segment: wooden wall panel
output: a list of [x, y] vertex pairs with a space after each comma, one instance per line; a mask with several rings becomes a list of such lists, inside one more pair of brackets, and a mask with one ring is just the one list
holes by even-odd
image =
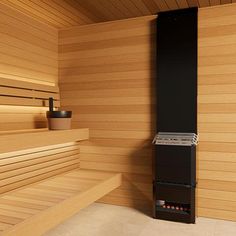
[[57, 31], [55, 29], [40, 23], [29, 17], [27, 17], [23, 14], [8, 7], [1, 3], [0, 6], [0, 12], [1, 16], [0, 21], [0, 56], [0, 77], [7, 78], [32, 81], [40, 83], [47, 83], [50, 85], [57, 83], [57, 56]]
[[104, 170], [123, 173], [124, 180], [121, 187], [102, 199], [102, 202], [139, 207], [150, 207], [152, 202], [152, 167], [151, 154], [152, 150], [151, 143], [154, 117], [153, 116], [153, 96], [154, 80], [153, 76], [155, 59], [154, 55], [155, 49], [154, 45], [155, 33], [155, 16], [141, 18], [67, 29], [59, 31], [59, 72], [62, 109], [73, 109], [73, 127], [90, 127], [90, 140], [85, 142], [81, 143], [81, 168]]
[[[8, 79], [24, 82], [32, 82], [36, 84], [53, 86], [57, 85], [58, 73], [58, 34], [57, 30], [47, 25], [41, 23], [29, 17], [24, 14], [5, 5], [1, 0], [0, 7], [0, 86], [8, 86], [2, 83]], [[6, 97], [1, 97], [0, 102], [1, 107], [0, 112], [1, 119], [0, 124], [0, 130], [26, 129], [46, 127], [45, 109], [33, 107], [29, 108], [22, 106], [2, 106], [10, 103], [5, 103]], [[9, 89], [3, 87], [1, 89]], [[3, 91], [0, 91], [1, 96]], [[17, 105], [24, 105], [20, 103]]]
[[[151, 151], [150, 140], [154, 126], [155, 115], [153, 111], [154, 97], [154, 87], [155, 59], [153, 55], [155, 51], [152, 41], [155, 37], [155, 31], [152, 26], [155, 17], [145, 17], [127, 20], [66, 29], [59, 32], [59, 69], [62, 106], [66, 109], [72, 109], [74, 113], [73, 127], [90, 127], [92, 140], [85, 142], [81, 148], [81, 164], [84, 168], [119, 171], [124, 174], [124, 182], [121, 187], [102, 199], [103, 202], [132, 206], [150, 206], [151, 198]], [[236, 220], [236, 210], [235, 206], [236, 192], [236, 134], [236, 125], [234, 121], [236, 117], [236, 76], [235, 66], [236, 48], [235, 39], [236, 25], [235, 20], [236, 4], [208, 8], [199, 9], [199, 48], [198, 91], [198, 127], [200, 138], [200, 143], [197, 150], [198, 176], [197, 203], [197, 215], [230, 220]]]
[[200, 138], [200, 143], [198, 147], [198, 215], [229, 220], [236, 220], [236, 210], [235, 206], [236, 194], [236, 161], [235, 157], [236, 153], [235, 144], [236, 140], [235, 131], [235, 124], [236, 113], [235, 109], [236, 97], [235, 98], [236, 90], [235, 69], [236, 65], [235, 54], [236, 47], [235, 38], [236, 25], [235, 18], [236, 4], [220, 6], [209, 8], [204, 8], [199, 10], [199, 63], [198, 110], [198, 127]]

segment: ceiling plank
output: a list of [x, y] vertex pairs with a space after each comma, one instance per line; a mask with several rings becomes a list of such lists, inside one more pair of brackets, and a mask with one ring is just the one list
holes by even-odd
[[137, 8], [139, 9], [143, 16], [148, 15], [152, 14], [151, 13], [147, 7], [143, 2], [142, 0], [136, 0], [134, 1], [133, 1]]
[[0, 0], [0, 3], [4, 4], [40, 22], [59, 29], [79, 25], [103, 22], [142, 16], [156, 14], [161, 11], [165, 11], [198, 6], [201, 7], [205, 7], [236, 2], [236, 0]]
[[210, 6], [210, 4], [209, 0], [198, 0], [200, 8], [201, 7], [206, 7]]
[[212, 6], [218, 5], [222, 2], [219, 0], [209, 0], [210, 2], [211, 7]]
[[128, 1], [132, 2], [133, 5], [137, 8], [139, 12], [139, 16], [142, 16], [152, 14], [147, 12], [149, 12], [149, 11], [146, 6], [144, 10], [143, 9], [142, 10], [143, 6], [140, 7], [140, 1], [138, 0], [130, 0]]
[[65, 27], [65, 26], [60, 24], [49, 17], [46, 16], [42, 14], [38, 11], [34, 11], [36, 10], [28, 6], [20, 1], [16, 0], [1, 0], [1, 3], [3, 3], [17, 10], [22, 13], [35, 19], [42, 22], [47, 24], [56, 28], [61, 27]]
[[198, 0], [188, 0], [188, 3], [189, 7], [195, 7], [199, 6]]
[[177, 1], [179, 8], [188, 8], [189, 6], [187, 0], [177, 0]]
[[135, 17], [141, 16], [141, 12], [139, 10], [133, 3], [131, 0], [119, 0], [131, 13], [132, 11], [132, 16]]
[[114, 7], [118, 9], [123, 15], [123, 18], [129, 18], [131, 17], [131, 13], [128, 9], [128, 8], [124, 6], [122, 2], [118, 0], [110, 0]]
[[174, 10], [179, 8], [178, 3], [177, 4], [178, 0], [177, 1], [175, 0], [166, 0], [166, 3], [169, 9]]
[[103, 13], [105, 14], [108, 19], [112, 20], [121, 19], [116, 15], [117, 14], [112, 11], [115, 9], [111, 8], [110, 9], [109, 2], [110, 1], [105, 0], [98, 0], [94, 1], [89, 1], [98, 8], [100, 8]]
[[233, 2], [230, 0], [221, 0], [221, 4], [229, 4]]
[[161, 11], [165, 11], [170, 10], [168, 6], [165, 1], [166, 0], [154, 0], [160, 10]]
[[30, 9], [32, 10], [33, 9], [35, 13], [39, 13], [47, 19], [48, 18], [52, 19], [53, 21], [59, 24], [66, 26], [68, 26], [72, 25], [57, 15], [53, 13], [48, 9], [42, 1], [37, 2], [34, 0], [20, 0], [18, 1], [22, 3]]
[[[93, 17], [94, 16], [87, 11], [85, 13], [83, 7], [77, 4], [77, 1], [71, 0], [62, 0], [64, 1], [50, 0], [52, 1], [56, 4], [60, 6], [61, 11], [63, 11], [64, 8], [66, 10], [64, 11], [70, 12], [70, 16], [74, 18], [73, 19], [79, 22], [83, 21], [83, 22], [87, 23], [87, 24], [96, 22], [96, 20], [98, 19]], [[47, 1], [49, 0], [45, 0], [43, 1]]]
[[152, 14], [158, 14], [156, 13], [160, 11], [160, 10], [154, 1], [155, 0], [142, 0], [143, 2]]
[[[70, 26], [71, 24], [71, 26], [79, 23], [80, 25], [80, 22], [76, 21], [70, 13], [66, 11], [65, 7], [61, 9], [60, 5], [59, 4], [55, 4], [53, 1], [49, 0], [43, 0], [39, 1], [35, 0], [29, 0], [33, 3], [34, 3], [36, 8], [40, 7], [44, 11], [46, 11], [52, 15], [53, 15], [53, 18], [57, 20], [57, 22], [59, 17], [59, 20], [63, 20], [64, 22]], [[82, 23], [85, 23], [83, 20]]]
[[113, 0], [106, 1], [102, 0], [104, 1], [104, 6], [108, 9], [106, 10], [112, 12], [112, 13], [115, 17], [115, 19], [124, 19], [125, 17], [124, 13], [118, 8], [117, 8], [115, 4], [114, 6]]
[[90, 3], [92, 1], [86, 0], [88, 1], [82, 0], [63, 0], [61, 1], [65, 1], [72, 6], [75, 10], [76, 11], [92, 20], [94, 22], [102, 22], [107, 20], [106, 16]]

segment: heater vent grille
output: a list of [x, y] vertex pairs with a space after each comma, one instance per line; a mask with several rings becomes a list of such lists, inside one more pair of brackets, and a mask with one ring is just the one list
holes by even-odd
[[184, 146], [188, 146], [197, 145], [198, 143], [198, 135], [194, 133], [184, 133], [166, 132], [158, 132], [154, 138], [152, 143], [156, 145], [167, 145]]

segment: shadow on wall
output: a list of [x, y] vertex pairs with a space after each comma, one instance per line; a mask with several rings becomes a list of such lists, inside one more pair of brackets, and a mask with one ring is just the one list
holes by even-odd
[[150, 136], [151, 136], [148, 144], [148, 148], [150, 148], [151, 152], [150, 151], [151, 159], [151, 168], [152, 170], [150, 182], [151, 186], [150, 192], [151, 190], [151, 199], [147, 197], [147, 202], [150, 203], [150, 208], [148, 208], [147, 214], [151, 216], [152, 216], [153, 208], [153, 176], [154, 170], [153, 172], [154, 164], [154, 158], [153, 158], [155, 154], [155, 146], [152, 145], [152, 140], [156, 134], [156, 124], [157, 120], [156, 107], [156, 88], [157, 74], [156, 69], [157, 53], [156, 36], [157, 32], [156, 23], [157, 19], [150, 21], [150, 29], [151, 33], [150, 42], [150, 78], [149, 76], [150, 82], [150, 88], [149, 86], [151, 96], [150, 109], [151, 114], [150, 119]]
[[[156, 59], [157, 53], [157, 47], [156, 43], [157, 41], [156, 37], [157, 33], [157, 18], [151, 22], [151, 27], [153, 34], [153, 38], [149, 39], [151, 40], [150, 44], [152, 52], [150, 55], [151, 63], [151, 72], [150, 70], [152, 80], [151, 81], [151, 88], [150, 86], [151, 92], [152, 102], [151, 111], [152, 115], [151, 116], [151, 130], [152, 140], [156, 134], [157, 126], [157, 116], [156, 111], [157, 111], [156, 107], [157, 99], [156, 94], [157, 88], [156, 90], [157, 84], [157, 57]], [[155, 150], [155, 146], [152, 145], [152, 190], [153, 190], [153, 182], [154, 176], [153, 178], [154, 168], [154, 164], [155, 166], [154, 160]], [[153, 208], [153, 204], [155, 204], [152, 198], [152, 208]], [[152, 193], [153, 196], [153, 191]], [[153, 209], [152, 210], [153, 213]]]
[[[99, 202], [111, 204], [123, 205], [126, 206], [131, 207], [147, 215], [151, 216], [152, 212], [152, 166], [152, 149], [150, 144], [150, 140], [145, 140], [140, 142], [137, 151], [131, 153], [126, 156], [127, 160], [123, 171], [122, 172], [123, 185], [106, 196], [99, 200]], [[115, 169], [109, 169], [101, 163], [98, 163], [96, 167], [94, 165], [94, 169], [105, 169], [105, 171], [121, 172]], [[94, 139], [89, 141], [85, 141], [81, 144], [87, 145], [98, 146], [99, 144]], [[83, 159], [81, 162], [81, 166], [83, 169]], [[119, 166], [121, 164], [116, 164]]]
[[[14, 113], [4, 114], [2, 119], [0, 123], [0, 131], [23, 130], [28, 129], [47, 128], [47, 121], [45, 115], [41, 114], [33, 114], [17, 113], [18, 112]], [[19, 117], [19, 120], [16, 121], [15, 119], [17, 119], [14, 117]]]
[[47, 123], [46, 114], [44, 115], [40, 114], [36, 114], [34, 117], [34, 127], [31, 127], [35, 129], [42, 128], [47, 128]]
[[137, 148], [137, 151], [131, 154], [130, 155], [130, 159], [133, 163], [131, 165], [137, 166], [136, 158], [141, 155], [144, 161], [142, 162], [147, 162], [144, 164], [146, 165], [141, 167], [143, 174], [134, 175], [124, 175], [123, 178], [124, 181], [129, 183], [131, 191], [133, 191], [134, 196], [132, 197], [136, 200], [133, 200], [132, 205], [135, 209], [141, 212], [150, 216], [152, 215], [152, 203], [153, 205], [152, 196], [152, 148], [151, 143], [150, 145], [151, 140], [147, 140], [142, 142], [142, 144], [141, 143], [139, 148]]

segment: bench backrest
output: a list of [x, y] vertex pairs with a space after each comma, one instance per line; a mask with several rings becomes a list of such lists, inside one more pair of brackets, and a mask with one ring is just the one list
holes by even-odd
[[9, 105], [26, 106], [43, 107], [48, 106], [48, 98], [53, 96], [54, 100], [54, 104], [55, 108], [60, 106], [59, 89], [57, 86], [42, 85], [40, 84], [14, 80], [2, 78], [0, 78], [0, 105]]
[[78, 144], [74, 143], [68, 144], [63, 144], [28, 150], [21, 152], [8, 153], [0, 156], [0, 194], [7, 192], [12, 190], [44, 179], [50, 177], [78, 168], [79, 168], [79, 148]]

